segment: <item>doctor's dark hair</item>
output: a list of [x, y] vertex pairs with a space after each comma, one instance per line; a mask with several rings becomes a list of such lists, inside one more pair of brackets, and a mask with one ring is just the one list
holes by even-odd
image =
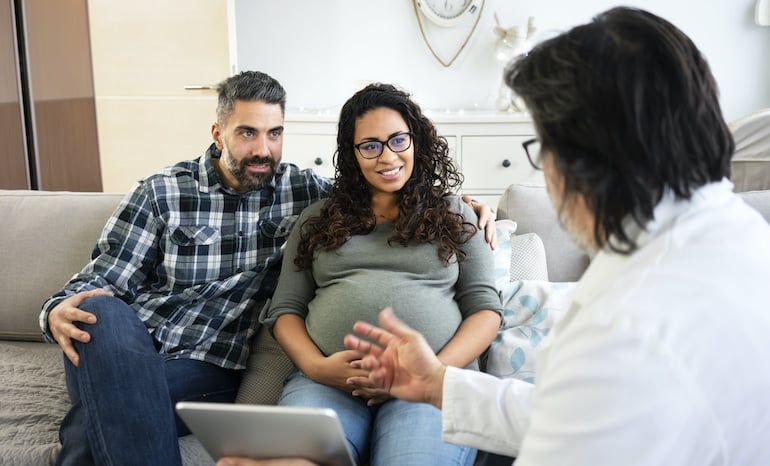
[[279, 104], [283, 115], [285, 111], [286, 95], [285, 90], [277, 80], [266, 74], [258, 71], [244, 71], [222, 81], [217, 87], [218, 96], [217, 115], [217, 122], [222, 126], [232, 114], [235, 100], [240, 100], [249, 102], [260, 101], [269, 104]]
[[381, 108], [392, 109], [400, 114], [412, 135], [412, 148], [414, 155], [413, 174], [399, 192], [398, 215], [394, 222], [394, 233], [388, 242], [405, 246], [411, 241], [419, 244], [436, 241], [439, 257], [447, 265], [452, 258], [465, 259], [461, 247], [477, 230], [473, 224], [464, 221], [461, 214], [450, 212], [444, 197], [454, 193], [464, 179], [454, 165], [446, 140], [438, 135], [436, 128], [407, 93], [389, 84], [373, 83], [355, 93], [342, 107], [338, 123], [337, 150], [335, 157], [335, 179], [328, 203], [319, 216], [310, 218], [302, 227], [302, 240], [294, 263], [302, 269], [311, 267], [314, 250], [325, 251], [336, 250], [352, 236], [371, 232], [376, 224], [371, 202], [370, 186], [361, 172], [354, 146], [356, 123], [368, 112]]
[[537, 45], [527, 56], [512, 64], [505, 72], [505, 81], [524, 101], [532, 117], [545, 157], [551, 157], [559, 174], [564, 180], [564, 206], [572, 194], [581, 193], [596, 220], [593, 235], [597, 244], [622, 253], [631, 253], [638, 247], [624, 229], [622, 221], [629, 216], [641, 227], [653, 218], [653, 209], [668, 189], [679, 199], [689, 199], [694, 189], [729, 176], [734, 143], [720, 108], [717, 86], [706, 60], [691, 40], [671, 23], [644, 10], [618, 7], [598, 15], [592, 21]]

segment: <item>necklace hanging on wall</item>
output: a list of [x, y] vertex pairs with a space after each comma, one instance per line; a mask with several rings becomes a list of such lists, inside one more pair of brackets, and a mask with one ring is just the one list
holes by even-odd
[[[480, 22], [485, 0], [412, 0], [421, 35], [423, 40], [436, 60], [445, 67], [450, 67], [465, 48]], [[437, 53], [427, 37], [423, 23], [423, 15], [437, 25], [443, 27], [453, 27], [458, 25], [464, 18], [476, 14], [474, 22], [461, 43], [449, 60], [445, 60]]]

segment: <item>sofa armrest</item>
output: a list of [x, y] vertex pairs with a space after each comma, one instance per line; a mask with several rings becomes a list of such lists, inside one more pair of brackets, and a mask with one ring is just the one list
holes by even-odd
[[6, 219], [0, 223], [0, 274], [3, 278], [0, 282], [0, 340], [43, 341], [37, 318], [44, 300], [57, 291], [86, 264], [97, 239], [108, 217], [122, 199], [123, 194], [59, 192], [20, 190], [0, 190], [0, 218]]

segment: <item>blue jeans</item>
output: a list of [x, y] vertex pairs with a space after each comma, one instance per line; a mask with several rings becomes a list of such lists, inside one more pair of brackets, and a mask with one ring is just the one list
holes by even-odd
[[315, 382], [295, 370], [287, 379], [278, 404], [286, 406], [321, 407], [334, 409], [339, 417], [351, 452], [357, 464], [369, 464], [373, 466], [429, 466], [472, 465], [477, 451], [467, 447], [446, 443], [441, 440], [441, 411], [431, 405], [422, 403], [414, 403], [393, 399], [374, 407], [367, 407], [365, 400], [336, 389]]
[[119, 299], [109, 296], [97, 296], [87, 300], [79, 307], [96, 315], [97, 324], [76, 324], [92, 336], [87, 345], [72, 340], [81, 360], [77, 368], [64, 356], [65, 375], [72, 406], [61, 425], [59, 435], [62, 446], [57, 465], [67, 466], [100, 464], [119, 465], [182, 465], [177, 437], [190, 432], [175, 414], [174, 403], [184, 400], [233, 402], [242, 376], [241, 371], [229, 370], [205, 362], [187, 359], [166, 360], [157, 351], [147, 330], [131, 308]]

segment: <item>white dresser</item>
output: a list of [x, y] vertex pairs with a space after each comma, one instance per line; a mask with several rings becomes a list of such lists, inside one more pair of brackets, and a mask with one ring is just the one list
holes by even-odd
[[[426, 111], [426, 115], [433, 121], [441, 135], [445, 137], [464, 177], [463, 192], [494, 207], [505, 188], [514, 182], [540, 185], [544, 184], [542, 172], [532, 169], [520, 144], [535, 135], [532, 124], [527, 114], [505, 113], [489, 111], [454, 111], [450, 112]], [[334, 175], [333, 156], [336, 146], [337, 112], [286, 112], [283, 156], [285, 161], [292, 162], [302, 167], [311, 167], [319, 174], [330, 177]]]

